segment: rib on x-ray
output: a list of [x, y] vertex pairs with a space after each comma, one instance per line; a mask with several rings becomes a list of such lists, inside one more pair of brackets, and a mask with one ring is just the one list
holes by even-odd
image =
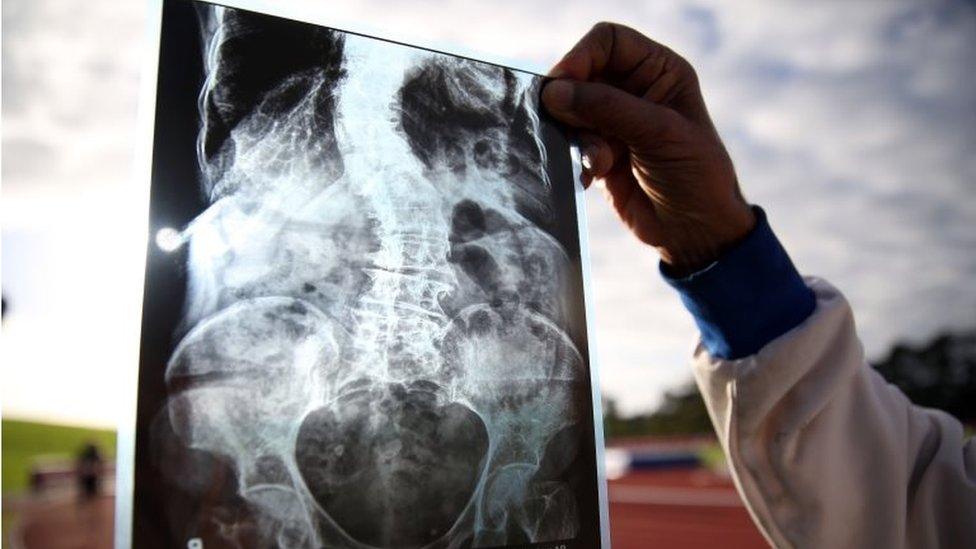
[[[253, 13], [201, 4], [198, 9], [203, 65], [196, 150], [203, 210], [178, 230], [186, 277], [185, 297], [174, 346], [163, 373], [167, 396], [153, 436], [217, 458], [233, 473], [231, 500], [248, 511], [216, 510], [207, 517], [228, 545], [298, 548], [431, 548], [498, 547], [576, 539], [593, 503], [570, 474], [591, 420], [588, 366], [573, 327], [576, 263], [552, 231], [558, 223], [537, 106], [540, 77], [501, 67]], [[171, 482], [192, 484], [192, 474], [162, 466]]]

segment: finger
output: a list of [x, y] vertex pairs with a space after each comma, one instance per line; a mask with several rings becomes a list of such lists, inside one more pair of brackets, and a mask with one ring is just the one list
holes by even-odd
[[596, 25], [552, 68], [549, 75], [555, 78], [572, 78], [578, 80], [593, 80], [599, 77], [614, 76], [623, 76], [632, 72], [648, 60], [663, 60], [669, 57], [678, 57], [673, 51], [630, 28], [622, 25], [603, 22]]
[[628, 166], [621, 165], [612, 170], [606, 177], [600, 180], [602, 190], [606, 200], [618, 217], [642, 242], [652, 245], [658, 244], [660, 232], [656, 212], [652, 202], [640, 187]]
[[579, 41], [550, 72], [551, 77], [593, 81], [598, 80], [609, 81], [618, 87], [633, 94], [673, 108], [699, 123], [712, 124], [700, 94], [697, 73], [689, 62], [666, 46], [662, 45], [626, 26], [609, 23], [599, 23]]
[[621, 214], [623, 207], [632, 197], [634, 192], [641, 192], [635, 178], [629, 170], [617, 169], [608, 174], [599, 180], [600, 187], [606, 200], [613, 210], [619, 215]]
[[583, 171], [580, 176], [580, 181], [584, 189], [584, 190], [588, 190], [594, 181], [600, 181], [595, 179], [587, 171]]
[[601, 178], [608, 174], [615, 166], [622, 162], [627, 163], [628, 148], [624, 143], [617, 139], [606, 137], [600, 134], [587, 130], [580, 130], [577, 134], [577, 141], [579, 145], [584, 166], [584, 171], [595, 178]]
[[609, 171], [612, 166], [615, 159], [613, 150], [607, 140], [600, 135], [596, 133], [588, 131], [582, 131], [577, 134], [577, 142], [579, 147], [583, 169], [585, 173], [591, 177], [601, 177]]
[[680, 127], [682, 117], [669, 108], [646, 101], [631, 94], [603, 83], [577, 82], [566, 80], [556, 80], [547, 84], [542, 91], [542, 100], [549, 113], [555, 118], [573, 127], [593, 130], [607, 137], [618, 139], [630, 147], [643, 147]]

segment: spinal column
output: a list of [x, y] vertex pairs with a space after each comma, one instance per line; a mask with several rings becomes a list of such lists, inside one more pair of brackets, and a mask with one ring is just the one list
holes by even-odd
[[[344, 65], [349, 76], [341, 88], [337, 110], [341, 118], [337, 133], [340, 155], [344, 159], [345, 175], [339, 183], [364, 206], [360, 213], [368, 219], [378, 246], [365, 259], [363, 268], [370, 280], [369, 288], [358, 301], [353, 313], [355, 339], [351, 343], [354, 363], [369, 368], [371, 373], [381, 379], [401, 381], [432, 377], [439, 368], [441, 359], [435, 342], [449, 320], [438, 303], [439, 296], [453, 293], [457, 280], [447, 261], [449, 249], [449, 220], [442, 214], [444, 193], [422, 175], [422, 166], [392, 122], [397, 118], [394, 99], [404, 79], [404, 69], [416, 62], [417, 52], [403, 48], [386, 47], [379, 53], [373, 40], [351, 39], [346, 42]], [[363, 369], [357, 368], [349, 375], [360, 375]]]

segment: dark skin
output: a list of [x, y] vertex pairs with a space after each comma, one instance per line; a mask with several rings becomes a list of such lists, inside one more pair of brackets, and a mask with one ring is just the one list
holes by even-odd
[[595, 181], [620, 219], [641, 241], [656, 248], [671, 271], [677, 275], [689, 274], [706, 266], [749, 233], [755, 224], [755, 216], [741, 195], [732, 162], [708, 114], [695, 71], [687, 61], [668, 48], [627, 27], [609, 22], [595, 25], [550, 71], [551, 81], [542, 90], [542, 101], [550, 114], [576, 131], [583, 154], [585, 187]]

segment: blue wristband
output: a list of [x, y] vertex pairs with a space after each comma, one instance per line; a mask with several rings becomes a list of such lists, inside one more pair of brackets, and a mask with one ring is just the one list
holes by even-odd
[[737, 359], [754, 354], [771, 341], [803, 322], [815, 310], [815, 295], [806, 285], [770, 227], [763, 209], [753, 206], [758, 223], [745, 239], [723, 254], [718, 260], [707, 267], [686, 277], [678, 278], [669, 274], [667, 265], [662, 262], [659, 269], [667, 283], [677, 289], [685, 306], [694, 317], [701, 334], [703, 344], [712, 356], [725, 359]]

